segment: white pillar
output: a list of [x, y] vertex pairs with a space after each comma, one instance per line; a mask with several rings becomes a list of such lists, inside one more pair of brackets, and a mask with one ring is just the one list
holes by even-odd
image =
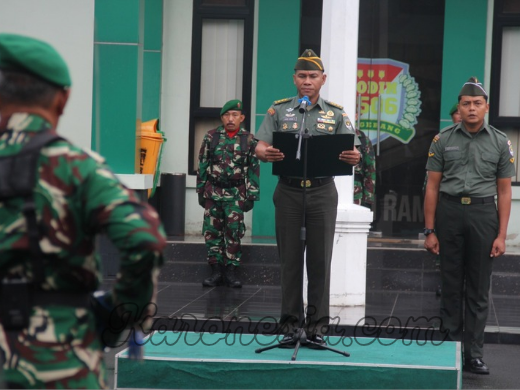
[[[338, 215], [336, 225], [335, 241], [332, 261], [330, 302], [331, 306], [344, 306], [365, 305], [366, 289], [367, 235], [374, 216], [369, 209], [353, 204], [353, 176], [340, 176], [335, 179], [339, 194]], [[355, 117], [359, 12], [359, 0], [323, 0], [323, 15], [322, 24], [321, 55], [327, 75], [327, 81], [322, 90], [322, 97], [342, 105], [353, 124]]]

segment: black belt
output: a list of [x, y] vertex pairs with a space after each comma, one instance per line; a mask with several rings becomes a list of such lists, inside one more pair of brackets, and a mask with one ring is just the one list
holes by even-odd
[[221, 188], [230, 188], [237, 187], [241, 185], [245, 184], [245, 180], [241, 179], [242, 180], [236, 180], [220, 181], [213, 178], [208, 179], [212, 184]]
[[305, 181], [299, 178], [291, 178], [280, 176], [278, 180], [282, 183], [295, 188], [304, 188], [302, 187], [311, 188], [315, 188], [333, 182], [333, 177], [318, 178], [308, 179]]
[[452, 196], [445, 193], [441, 193], [442, 198], [443, 198], [453, 202], [458, 203], [465, 205], [493, 203], [495, 202], [495, 196], [481, 197], [458, 196]]

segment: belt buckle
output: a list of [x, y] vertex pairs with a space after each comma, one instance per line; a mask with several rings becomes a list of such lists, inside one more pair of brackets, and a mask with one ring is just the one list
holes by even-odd
[[466, 205], [470, 205], [471, 203], [471, 198], [469, 197], [462, 197], [461, 200], [461, 204]]
[[308, 188], [311, 187], [311, 181], [308, 179], [304, 182], [302, 179], [300, 185], [302, 188], [304, 187]]

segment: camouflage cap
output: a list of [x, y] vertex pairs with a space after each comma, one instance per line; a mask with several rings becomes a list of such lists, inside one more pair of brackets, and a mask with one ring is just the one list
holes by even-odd
[[220, 117], [228, 111], [232, 110], [243, 111], [243, 105], [241, 101], [237, 99], [235, 99], [227, 102], [222, 108], [220, 112]]
[[458, 103], [455, 103], [451, 108], [449, 112], [449, 114], [450, 116], [454, 114], [458, 109]]
[[479, 83], [476, 77], [470, 77], [468, 81], [464, 84], [459, 94], [459, 102], [462, 95], [463, 96], [484, 96], [487, 101], [488, 96], [481, 83]]
[[30, 73], [56, 85], [62, 87], [69, 87], [72, 83], [67, 65], [59, 53], [51, 46], [47, 43], [37, 39], [30, 37], [14, 34], [0, 33], [0, 69], [21, 71]]
[[306, 49], [298, 59], [295, 65], [294, 70], [315, 70], [324, 71], [324, 67], [321, 58], [317, 56], [315, 52], [310, 49]]

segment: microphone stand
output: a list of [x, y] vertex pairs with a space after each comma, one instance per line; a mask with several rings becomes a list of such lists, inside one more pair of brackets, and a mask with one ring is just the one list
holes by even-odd
[[267, 350], [281, 347], [296, 342], [291, 361], [295, 361], [299, 350], [300, 346], [307, 346], [312, 345], [317, 349], [325, 349], [348, 357], [351, 355], [347, 352], [338, 350], [325, 345], [322, 345], [308, 339], [305, 330], [305, 317], [303, 291], [305, 259], [306, 235], [306, 203], [307, 181], [307, 169], [308, 141], [311, 136], [305, 126], [306, 110], [307, 103], [311, 103], [305, 95], [300, 101], [301, 105], [298, 112], [303, 113], [300, 130], [294, 137], [299, 138], [296, 159], [301, 160], [301, 152], [302, 140], [305, 140], [303, 147], [304, 152], [303, 157], [303, 170], [302, 213], [302, 223], [300, 231], [301, 249], [301, 283], [300, 287], [301, 299], [299, 318], [300, 327], [296, 330], [292, 339], [287, 341], [282, 341], [276, 344], [267, 347], [256, 349], [254, 353], [260, 353]]

